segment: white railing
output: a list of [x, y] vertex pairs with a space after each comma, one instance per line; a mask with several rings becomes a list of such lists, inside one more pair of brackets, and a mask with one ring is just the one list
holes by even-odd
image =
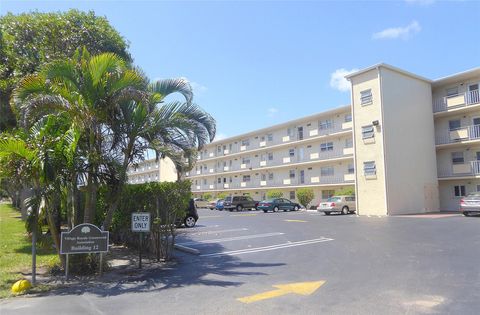
[[445, 168], [441, 169], [438, 170], [438, 178], [454, 177], [469, 176], [473, 176], [480, 175], [480, 161], [475, 160], [477, 161], [472, 161], [461, 164], [451, 165]]
[[436, 140], [437, 145], [443, 144], [454, 143], [463, 141], [467, 141], [480, 139], [480, 125], [469, 125], [471, 126], [466, 126], [449, 130], [444, 131], [439, 135], [437, 135]]
[[[433, 100], [433, 111], [434, 113], [446, 111], [450, 109], [469, 106], [471, 105], [475, 105], [480, 103], [480, 95], [479, 90], [470, 91], [456, 95], [447, 97], [447, 96], [439, 98]], [[464, 100], [457, 103], [456, 101], [454, 104], [449, 104], [449, 99], [459, 98], [463, 96]]]

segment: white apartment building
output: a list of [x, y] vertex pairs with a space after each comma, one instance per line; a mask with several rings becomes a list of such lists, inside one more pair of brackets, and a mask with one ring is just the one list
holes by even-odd
[[346, 106], [317, 114], [212, 143], [206, 146], [200, 153], [195, 168], [187, 176], [192, 182], [192, 191], [196, 197], [208, 193], [215, 195], [223, 191], [233, 195], [249, 194], [256, 200], [265, 199], [267, 190], [277, 189], [283, 191], [284, 197], [296, 200], [296, 189], [303, 187], [310, 187], [314, 190], [317, 200], [330, 196], [337, 190], [354, 185], [352, 126], [351, 106]]
[[351, 83], [351, 106], [343, 107], [258, 130], [212, 143], [205, 147], [199, 157], [194, 170], [186, 175], [192, 182], [192, 191], [197, 197], [207, 193], [214, 195], [223, 192], [233, 195], [249, 194], [256, 200], [264, 199], [267, 190], [280, 189], [288, 199], [296, 199], [296, 189], [310, 186], [315, 192], [315, 203], [333, 194], [336, 190], [355, 186], [358, 214], [389, 215], [454, 210], [458, 210], [460, 198], [470, 192], [480, 190], [480, 67], [436, 80], [431, 80], [386, 64], [378, 64], [346, 76]]
[[157, 161], [155, 159], [151, 159], [140, 162], [136, 165], [130, 165], [127, 171], [128, 181], [129, 184], [138, 184], [156, 181], [161, 182], [165, 181], [172, 182], [177, 180], [177, 174], [175, 166], [172, 161], [168, 158], [164, 158]]

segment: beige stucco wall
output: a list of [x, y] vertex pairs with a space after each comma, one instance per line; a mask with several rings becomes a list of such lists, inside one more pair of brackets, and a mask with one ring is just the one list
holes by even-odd
[[160, 181], [163, 182], [163, 181], [172, 182], [177, 180], [177, 174], [174, 163], [169, 158], [159, 159], [160, 175]]
[[436, 164], [436, 154], [434, 140], [434, 124], [431, 105], [432, 101], [430, 83], [386, 68], [381, 66], [380, 70], [383, 113], [383, 124], [385, 147], [386, 186], [388, 214], [392, 215], [399, 214], [438, 211], [439, 204], [438, 199], [438, 189]]
[[[352, 88], [352, 110], [354, 126], [354, 136], [356, 181], [357, 209], [358, 213], [362, 215], [387, 215], [385, 187], [385, 174], [384, 167], [382, 119], [381, 104], [380, 83], [377, 69], [373, 69], [362, 73], [351, 78]], [[362, 138], [362, 126], [371, 125], [373, 120], [378, 120], [380, 124], [380, 128], [376, 128], [375, 133], [374, 142], [370, 141], [367, 144]], [[373, 178], [365, 178], [363, 170], [363, 163], [367, 161], [375, 161], [377, 175]], [[360, 92], [368, 89], [372, 90], [373, 104], [365, 106], [361, 106]]]

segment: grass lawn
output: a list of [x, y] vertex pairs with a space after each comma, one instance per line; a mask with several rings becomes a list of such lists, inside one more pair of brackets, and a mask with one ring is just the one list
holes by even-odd
[[[20, 272], [31, 273], [31, 242], [28, 238], [25, 228], [25, 222], [20, 219], [20, 213], [14, 209], [11, 205], [4, 204], [0, 204], [0, 299], [11, 296], [10, 291], [12, 284], [18, 280], [25, 278]], [[40, 267], [48, 265], [58, 260], [56, 253], [53, 249], [37, 249], [37, 272]]]

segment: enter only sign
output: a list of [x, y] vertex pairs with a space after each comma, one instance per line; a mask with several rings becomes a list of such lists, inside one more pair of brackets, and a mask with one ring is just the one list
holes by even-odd
[[132, 231], [133, 232], [149, 232], [150, 230], [150, 213], [146, 212], [139, 212], [135, 213], [132, 213], [132, 217], [131, 221], [132, 227], [131, 225]]

